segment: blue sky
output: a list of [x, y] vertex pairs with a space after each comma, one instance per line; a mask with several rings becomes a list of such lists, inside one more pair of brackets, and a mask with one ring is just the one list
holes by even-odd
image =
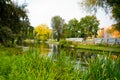
[[[50, 28], [51, 24], [51, 18], [54, 16], [58, 15], [60, 16], [64, 19], [65, 19], [66, 24], [70, 19], [77, 18], [79, 21], [82, 17], [86, 17], [84, 16], [91, 14], [89, 13], [88, 13], [84, 10], [82, 8], [79, 4], [78, 6], [78, 2], [83, 1], [81, 0], [16, 0], [20, 3], [22, 3], [24, 1], [28, 3], [28, 4], [27, 8], [29, 12], [28, 15], [28, 16], [30, 20], [31, 25], [35, 27], [36, 26], [40, 24], [46, 23], [44, 24], [47, 24]], [[100, 20], [100, 25], [99, 27], [101, 28], [109, 26], [113, 24], [114, 23], [113, 20], [110, 19], [110, 14], [108, 15], [109, 14], [105, 15], [107, 14], [103, 11], [101, 10], [100, 9], [96, 15], [98, 20]]]

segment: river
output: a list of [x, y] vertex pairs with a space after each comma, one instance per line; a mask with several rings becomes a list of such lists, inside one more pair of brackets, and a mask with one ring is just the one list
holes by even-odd
[[[85, 50], [81, 49], [67, 48], [59, 48], [58, 45], [53, 44], [41, 43], [38, 45], [37, 46], [38, 51], [39, 49], [40, 55], [50, 57], [54, 56], [54, 60], [57, 60], [57, 56], [59, 56], [59, 54], [64, 52], [66, 55], [66, 59], [68, 56], [72, 59], [70, 60], [75, 60], [76, 58], [76, 67], [77, 69], [79, 65], [79, 61], [82, 65], [83, 70], [89, 66], [89, 64], [88, 64], [90, 59], [94, 59], [99, 56], [101, 56], [105, 58], [110, 55], [109, 54], [108, 52], [101, 51], [97, 51]], [[111, 56], [116, 56], [116, 55], [111, 53]]]

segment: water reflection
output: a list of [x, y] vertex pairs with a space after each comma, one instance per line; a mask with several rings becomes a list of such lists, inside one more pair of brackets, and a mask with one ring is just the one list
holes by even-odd
[[[103, 56], [105, 59], [107, 55], [108, 57], [109, 54], [107, 54], [104, 52], [93, 51], [80, 49], [68, 48], [59, 48], [59, 46], [58, 45], [50, 44], [41, 43], [38, 47], [39, 51], [40, 51], [40, 55], [43, 55], [54, 58], [54, 60], [57, 60], [57, 58], [59, 55], [59, 54], [64, 52], [66, 56], [67, 57], [65, 58], [70, 57], [71, 61], [74, 60], [76, 60], [75, 68], [78, 69], [81, 64], [82, 66], [81, 65], [82, 70], [84, 70], [89, 66], [89, 62], [91, 59], [95, 59], [99, 56]], [[105, 53], [106, 55], [102, 55], [101, 53]]]
[[105, 52], [95, 51], [85, 50], [81, 49], [67, 48], [59, 48], [59, 46], [57, 45], [44, 43], [40, 43], [37, 47], [40, 52], [41, 55], [45, 55], [49, 57], [53, 56], [53, 54], [56, 58], [60, 53], [64, 52], [66, 55], [71, 57], [71, 59], [72, 59], [76, 58], [77, 62], [79, 60], [86, 62], [84, 61], [89, 61], [89, 59], [93, 59], [96, 58], [97, 55], [103, 55], [98, 53], [103, 53]]
[[45, 43], [39, 43], [41, 44], [37, 45], [37, 49], [38, 49], [41, 55], [47, 55], [51, 52], [52, 52], [53, 47], [51, 47], [53, 46]]
[[52, 47], [51, 50], [48, 54], [48, 57], [52, 57], [54, 55], [55, 56], [56, 55], [57, 56], [59, 52], [58, 48], [59, 50], [58, 45], [50, 44], [48, 44]]

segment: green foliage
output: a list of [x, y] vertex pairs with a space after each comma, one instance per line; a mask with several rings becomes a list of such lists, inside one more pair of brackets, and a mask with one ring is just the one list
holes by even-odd
[[79, 30], [81, 34], [80, 36], [84, 38], [90, 37], [94, 36], [95, 38], [97, 36], [98, 26], [99, 26], [99, 22], [95, 16], [85, 16], [87, 17], [83, 17], [80, 21], [79, 24], [80, 30]]
[[74, 19], [72, 19], [68, 22], [67, 26], [67, 30], [65, 31], [68, 31], [68, 36], [66, 37], [79, 37], [79, 35], [78, 31], [79, 31], [78, 21], [75, 17]]
[[86, 39], [88, 37], [94, 37], [92, 36], [96, 37], [99, 24], [99, 22], [95, 16], [87, 16], [83, 17], [79, 22], [76, 18], [70, 20], [68, 23], [69, 24], [66, 24], [65, 28], [65, 32], [63, 33], [65, 33], [67, 38], [72, 37], [81, 37]]
[[90, 60], [89, 65], [90, 63], [90, 65], [87, 72], [85, 73], [83, 77], [84, 79], [85, 80], [118, 80], [120, 77], [117, 75], [120, 75], [120, 67], [119, 69], [120, 65], [119, 67], [120, 63], [120, 59], [118, 58], [114, 60], [115, 59], [110, 56], [110, 55], [107, 57], [102, 56], [104, 55], [98, 55], [96, 59]]
[[120, 8], [119, 10], [120, 4], [120, 0], [85, 0], [82, 2], [83, 6], [87, 7], [88, 10], [92, 12], [95, 11], [96, 12], [98, 8], [103, 7], [101, 8], [105, 9], [106, 12], [111, 12], [112, 13], [112, 17], [117, 21], [116, 29], [119, 30], [120, 30], [120, 25], [119, 27], [120, 23]]
[[1, 40], [0, 41], [6, 46], [10, 46], [12, 43], [9, 41], [13, 38], [13, 34], [10, 28], [6, 27], [2, 27], [0, 30], [0, 38]]
[[71, 41], [67, 41], [63, 39], [59, 41], [59, 46], [62, 47], [68, 47], [73, 44], [72, 43]]
[[52, 60], [52, 59], [40, 56], [40, 54], [34, 50], [34, 52], [30, 51], [31, 52], [22, 55], [12, 56], [13, 57], [6, 56], [8, 57], [4, 56], [1, 58], [0, 59], [0, 79], [13, 80], [21, 80], [19, 79], [26, 80], [57, 80], [55, 79], [62, 80], [68, 80], [79, 79], [80, 77], [80, 73], [79, 71], [75, 71], [74, 69], [74, 65], [72, 65], [76, 63], [72, 62], [74, 63], [71, 63], [70, 58], [65, 59], [67, 58], [66, 57], [64, 53], [60, 55], [57, 59], [57, 61]]
[[116, 45], [117, 46], [111, 46], [104, 44], [91, 45], [85, 44], [79, 44], [81, 45], [77, 45], [76, 48], [84, 49], [98, 51], [104, 51], [108, 52], [119, 53], [120, 52], [120, 48], [119, 50], [120, 46]]
[[22, 49], [22, 47], [16, 47], [12, 48], [14, 47], [8, 48], [9, 47], [0, 46], [0, 53], [1, 51], [0, 56], [10, 56], [22, 54], [24, 53]]
[[118, 80], [120, 79], [119, 74], [120, 76], [120, 58], [118, 57], [112, 57], [112, 55], [105, 56], [103, 55], [99, 55], [95, 58], [93, 58], [89, 60], [86, 60], [89, 62], [87, 62], [89, 66], [83, 71], [81, 71], [81, 64], [79, 64], [79, 68], [77, 69], [75, 68], [76, 64], [76, 59], [70, 58], [71, 57], [67, 55], [70, 53], [65, 53], [63, 50], [55, 59], [53, 55], [51, 58], [43, 56], [41, 56], [39, 51], [38, 51], [34, 48], [33, 48], [24, 54], [20, 55], [15, 55], [9, 56], [11, 55], [6, 55], [6, 53], [5, 48], [4, 48], [0, 46], [1, 51], [5, 53], [0, 56], [0, 80], [57, 80], [55, 79], [60, 80], [107, 80], [105, 79], [112, 80]]
[[54, 16], [51, 20], [51, 25], [53, 29], [53, 38], [56, 39], [57, 39], [58, 42], [62, 37], [63, 35], [64, 23], [65, 25], [64, 19], [63, 19], [59, 16]]
[[66, 27], [66, 29], [67, 37], [66, 35], [67, 38], [72, 37], [78, 37], [79, 36], [78, 31], [79, 26], [78, 25], [78, 21], [75, 17], [74, 19], [71, 19], [68, 23]]
[[79, 21], [75, 18], [70, 20], [68, 23], [69, 24], [65, 24], [63, 19], [61, 17], [57, 16], [53, 17], [51, 21], [52, 21], [53, 35], [54, 40], [56, 37], [58, 41], [62, 38], [77, 37], [81, 37], [86, 39], [88, 37], [94, 37], [92, 36], [96, 37], [99, 24], [99, 22], [95, 16], [88, 16], [84, 17]]
[[[12, 42], [12, 46], [16, 38], [19, 42], [19, 38], [21, 35], [22, 39], [25, 39], [25, 36], [26, 38], [29, 32], [30, 27], [31, 28], [27, 14], [27, 12], [25, 8], [26, 6], [26, 4], [21, 5], [21, 6], [12, 2], [12, 0], [1, 0], [0, 3], [0, 30], [7, 27], [7, 31], [8, 29], [11, 30], [11, 33], [7, 35], [12, 37], [12, 39], [8, 39], [9, 42]], [[2, 31], [0, 31], [0, 35], [5, 36], [3, 37], [7, 38]], [[0, 38], [0, 42], [3, 43], [3, 39], [5, 38], [1, 37]], [[14, 35], [11, 35], [12, 34]], [[7, 45], [7, 42], [6, 43]]]

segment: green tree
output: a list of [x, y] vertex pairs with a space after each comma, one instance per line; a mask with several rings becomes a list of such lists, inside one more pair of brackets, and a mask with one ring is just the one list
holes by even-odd
[[80, 20], [79, 25], [79, 29], [80, 37], [82, 37], [86, 39], [88, 37], [90, 37], [95, 36], [96, 38], [99, 24], [99, 22], [95, 16], [87, 16], [85, 17], [84, 17]]
[[[12, 39], [7, 38], [9, 39], [10, 42], [11, 40], [13, 45], [15, 39], [17, 39], [19, 43], [19, 41], [21, 41], [22, 38], [25, 37], [26, 34], [27, 36], [26, 32], [27, 34], [27, 30], [26, 29], [30, 26], [29, 21], [27, 14], [27, 12], [25, 8], [26, 6], [26, 4], [24, 4], [20, 6], [12, 2], [12, 0], [0, 0], [0, 29], [3, 29], [3, 27], [7, 27], [7, 29], [10, 29], [12, 33], [10, 34], [7, 35], [9, 35], [13, 34], [12, 37]], [[1, 40], [0, 42], [4, 41], [3, 40], [3, 39], [0, 35], [0, 40]], [[1, 35], [3, 35], [5, 34], [1, 34], [3, 33], [1, 32], [0, 31]], [[7, 32], [5, 33], [7, 34]], [[19, 39], [20, 37], [21, 39]]]
[[70, 32], [68, 25], [68, 24], [65, 23], [64, 26], [62, 36], [63, 38], [67, 38], [71, 37]]
[[86, 9], [89, 9], [91, 11], [95, 11], [96, 12], [99, 7], [100, 9], [100, 7], [104, 9], [105, 9], [106, 12], [111, 12], [112, 13], [112, 17], [115, 18], [116, 22], [117, 20], [117, 24], [116, 27], [115, 25], [116, 29], [120, 30], [120, 8], [119, 10], [120, 6], [120, 0], [83, 0], [82, 4], [86, 7], [88, 8]]
[[64, 24], [65, 24], [64, 19], [63, 19], [59, 16], [54, 16], [51, 20], [51, 25], [53, 29], [53, 38], [55, 39], [56, 38], [58, 42], [63, 36], [63, 32]]
[[78, 24], [78, 20], [76, 18], [72, 19], [68, 22], [68, 23], [66, 32], [67, 30], [69, 35], [68, 37], [78, 37], [79, 36], [78, 33], [78, 28], [79, 28]]
[[34, 34], [33, 33], [34, 27], [33, 26], [29, 26], [27, 30], [27, 38], [32, 39], [34, 39]]
[[10, 40], [14, 37], [13, 36], [11, 29], [7, 27], [2, 27], [0, 30], [0, 40], [1, 38], [0, 42], [6, 46], [6, 45], [9, 46], [10, 46], [10, 42], [11, 44]]

